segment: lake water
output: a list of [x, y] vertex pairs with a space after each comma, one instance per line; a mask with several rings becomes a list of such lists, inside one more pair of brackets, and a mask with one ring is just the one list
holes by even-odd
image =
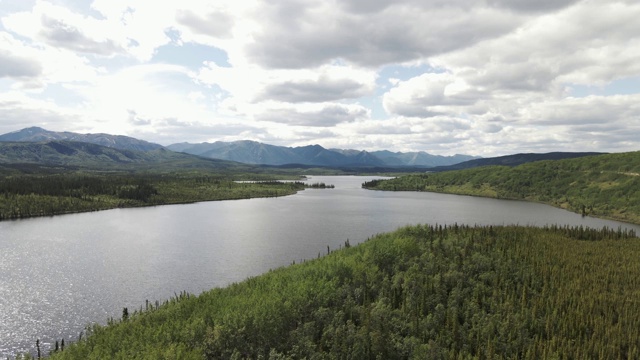
[[515, 224], [542, 226], [548, 224], [562, 224], [634, 229], [640, 234], [640, 226], [585, 217], [549, 206], [532, 203], [430, 193], [372, 191], [361, 189], [361, 183], [375, 177], [318, 177], [310, 177], [308, 183], [323, 182], [336, 185], [336, 189], [308, 189], [289, 197], [211, 202], [130, 209], [117, 209], [98, 212], [0, 222], [0, 358], [34, 350], [36, 338], [40, 338], [45, 354], [54, 341], [64, 338], [66, 343], [73, 342], [88, 323], [105, 323], [109, 317], [120, 318], [124, 306], [133, 311], [149, 301], [164, 300], [183, 290], [196, 294], [211, 288], [224, 286], [281, 266], [326, 254], [328, 248], [337, 249], [348, 239], [352, 246], [378, 233], [391, 231], [401, 226], [417, 223], [499, 225]]

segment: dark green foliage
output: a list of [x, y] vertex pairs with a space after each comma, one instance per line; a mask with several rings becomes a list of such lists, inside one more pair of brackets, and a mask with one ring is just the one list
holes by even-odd
[[553, 161], [543, 161], [524, 164], [516, 167], [492, 166], [456, 171], [404, 176], [391, 180], [367, 182], [362, 186], [370, 189], [400, 191], [429, 191], [537, 201], [568, 209], [584, 215], [590, 215], [640, 223], [640, 151], [631, 153], [611, 154]]
[[118, 197], [125, 199], [138, 200], [138, 201], [147, 202], [149, 201], [152, 195], [158, 195], [157, 189], [147, 182], [143, 180], [138, 183], [137, 184], [121, 188], [118, 193]]
[[330, 184], [328, 185], [323, 182], [317, 182], [307, 186], [311, 188], [323, 189], [328, 188], [326, 189], [331, 189], [335, 187], [335, 186]]
[[202, 201], [282, 196], [292, 194], [305, 188], [304, 184], [273, 181], [245, 183], [238, 183], [225, 176], [218, 176], [194, 173], [188, 174], [116, 174], [80, 173], [56, 173], [43, 175], [16, 175], [0, 177], [0, 220], [108, 209], [119, 207], [130, 207], [195, 202]]
[[215, 289], [196, 297], [183, 293], [161, 306], [130, 314], [128, 320], [90, 328], [91, 335], [53, 355], [52, 359], [158, 359], [259, 359], [449, 359], [638, 358], [640, 331], [640, 309], [635, 302], [640, 284], [640, 243], [632, 232], [575, 228], [553, 228], [438, 226], [410, 226], [372, 239], [363, 244], [332, 252], [327, 256], [270, 272], [223, 289]]
[[466, 169], [484, 166], [496, 165], [511, 166], [515, 166], [531, 162], [547, 160], [554, 160], [569, 159], [603, 154], [604, 153], [590, 152], [553, 152], [549, 153], [522, 153], [496, 157], [474, 159], [446, 166], [437, 166], [428, 170], [437, 172]]

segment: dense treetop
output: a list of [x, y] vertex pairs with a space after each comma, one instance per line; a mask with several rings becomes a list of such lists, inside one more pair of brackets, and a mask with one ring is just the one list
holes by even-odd
[[403, 228], [393, 233], [380, 235], [358, 246], [348, 246], [321, 258], [275, 270], [222, 289], [215, 289], [196, 296], [181, 294], [159, 306], [149, 303], [140, 310], [123, 311], [122, 319], [110, 321], [110, 325], [88, 327], [89, 335], [53, 355], [52, 359], [241, 359], [414, 359], [599, 358], [603, 359], [634, 358], [639, 355], [640, 309], [635, 303], [640, 287], [640, 243], [634, 234], [618, 230], [574, 228], [554, 228], [438, 226], [421, 225]]
[[392, 180], [368, 182], [362, 185], [368, 189], [406, 191], [429, 191], [482, 196], [510, 199], [520, 199], [543, 202], [584, 214], [632, 222], [640, 223], [640, 151], [630, 153], [610, 154], [562, 160], [533, 162], [514, 167], [498, 166], [489, 166], [464, 170], [403, 176]]

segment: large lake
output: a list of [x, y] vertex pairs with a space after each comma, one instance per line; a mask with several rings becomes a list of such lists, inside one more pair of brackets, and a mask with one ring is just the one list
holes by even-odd
[[361, 183], [374, 177], [311, 177], [308, 182], [323, 182], [336, 185], [336, 189], [309, 189], [289, 197], [212, 202], [130, 209], [118, 209], [98, 212], [0, 222], [0, 359], [24, 351], [33, 351], [36, 339], [40, 338], [44, 352], [57, 340], [74, 341], [88, 323], [105, 323], [109, 317], [120, 318], [123, 308], [138, 309], [147, 301], [164, 300], [183, 290], [196, 294], [211, 288], [224, 286], [284, 265], [325, 254], [328, 246], [336, 250], [348, 239], [352, 246], [378, 233], [390, 231], [404, 225], [417, 223], [498, 225], [509, 224], [531, 225], [562, 224], [634, 229], [640, 234], [640, 226], [585, 217], [542, 204], [430, 193], [372, 191], [361, 189]]

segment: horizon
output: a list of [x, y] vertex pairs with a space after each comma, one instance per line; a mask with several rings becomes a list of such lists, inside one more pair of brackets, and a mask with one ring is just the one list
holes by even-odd
[[[481, 158], [504, 157], [516, 155], [538, 154], [557, 153], [561, 153], [564, 151], [549, 151], [537, 153], [530, 152], [520, 153], [499, 154], [494, 156], [486, 157], [473, 154], [458, 153], [452, 154], [432, 154], [425, 151], [408, 151], [404, 152], [400, 151], [394, 151], [387, 149], [376, 149], [372, 150], [349, 148], [328, 148], [318, 144], [308, 144], [304, 145], [292, 146], [289, 148], [312, 146], [320, 146], [328, 150], [351, 151], [363, 151], [369, 153], [388, 151], [394, 153], [424, 153], [433, 156], [451, 157], [460, 156], [470, 156], [476, 159]], [[119, 136], [123, 136], [138, 140], [160, 145], [164, 147], [168, 147], [172, 145], [187, 144], [191, 145], [210, 144], [217, 142], [229, 143], [236, 142], [243, 142], [247, 141], [272, 146], [282, 146], [257, 141], [244, 139], [228, 141], [217, 140], [209, 142], [200, 142], [196, 143], [185, 141], [178, 142], [170, 144], [161, 144], [152, 142], [145, 139], [130, 137], [126, 135], [122, 135], [105, 133], [75, 133], [81, 135], [98, 135]], [[8, 132], [0, 135], [0, 136], [8, 134], [17, 133], [33, 128], [43, 130], [48, 132], [69, 133], [74, 133], [76, 132], [64, 131], [57, 131], [44, 128], [37, 126], [33, 126]], [[577, 151], [574, 153], [586, 153], [592, 151]], [[601, 152], [604, 154], [608, 152]]]
[[358, 149], [367, 151], [420, 152], [445, 156], [457, 154], [492, 157], [521, 153], [586, 152], [620, 153], [640, 150], [640, 112], [640, 26], [640, 4], [629, 0], [618, 0], [602, 3], [578, 0], [533, 3], [503, 0], [450, 2], [403, 0], [393, 2], [350, 0], [338, 2], [303, 0], [276, 3], [186, 0], [179, 4], [57, 0], [0, 1], [0, 133], [36, 126], [53, 131], [122, 135], [160, 144], [250, 140], [277, 146], [295, 147], [316, 144], [328, 149]]

